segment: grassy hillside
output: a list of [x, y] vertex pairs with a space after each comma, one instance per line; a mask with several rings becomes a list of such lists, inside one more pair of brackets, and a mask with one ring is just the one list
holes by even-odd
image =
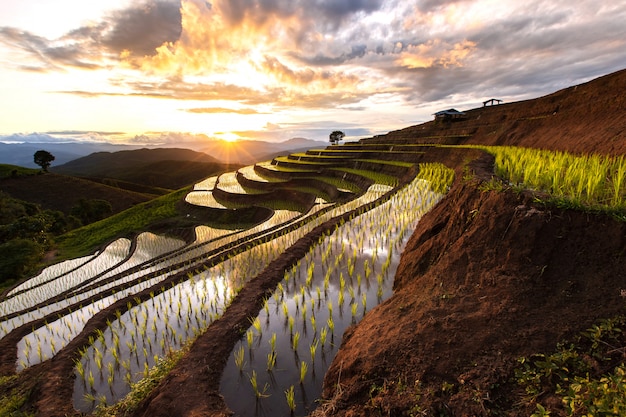
[[[15, 198], [37, 204], [45, 209], [58, 210], [68, 214], [80, 199], [99, 199], [108, 201], [111, 205], [113, 214], [122, 211], [136, 204], [150, 200], [154, 196], [146, 194], [129, 191], [83, 179], [70, 176], [51, 173], [37, 175], [21, 175], [0, 179], [0, 190]], [[31, 173], [36, 170], [26, 171]]]
[[[100, 180], [106, 179], [119, 180], [129, 183], [174, 190], [191, 184], [215, 173], [236, 168], [238, 166], [224, 164], [207, 154], [186, 149], [168, 148], [160, 148], [158, 149], [145, 149], [115, 152], [98, 152], [49, 169], [53, 172], [82, 177], [94, 178]], [[120, 183], [119, 187], [128, 188], [129, 184]]]

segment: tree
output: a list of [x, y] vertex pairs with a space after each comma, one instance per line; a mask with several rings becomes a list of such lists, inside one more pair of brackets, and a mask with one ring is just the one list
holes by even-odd
[[97, 199], [88, 199], [80, 198], [76, 205], [72, 207], [70, 214], [81, 220], [84, 225], [103, 219], [112, 213], [112, 207], [109, 201]]
[[50, 166], [51, 162], [55, 160], [55, 158], [50, 152], [43, 150], [38, 150], [34, 155], [34, 162], [38, 165], [46, 172], [48, 171], [48, 167]]
[[329, 141], [334, 145], [340, 142], [345, 136], [344, 132], [340, 131], [333, 131], [329, 136]]

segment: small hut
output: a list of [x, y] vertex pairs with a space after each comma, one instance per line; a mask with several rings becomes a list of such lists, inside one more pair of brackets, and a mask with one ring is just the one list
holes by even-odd
[[483, 107], [498, 105], [498, 104], [502, 103], [503, 100], [493, 98], [483, 102]]
[[463, 120], [467, 118], [466, 113], [457, 110], [453, 108], [441, 111], [434, 113], [435, 119], [437, 121], [446, 121]]

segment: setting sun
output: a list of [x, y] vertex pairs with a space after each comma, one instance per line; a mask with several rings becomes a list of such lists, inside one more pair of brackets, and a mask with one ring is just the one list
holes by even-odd
[[217, 137], [228, 142], [235, 142], [241, 138], [237, 135], [231, 132], [221, 132], [216, 134]]

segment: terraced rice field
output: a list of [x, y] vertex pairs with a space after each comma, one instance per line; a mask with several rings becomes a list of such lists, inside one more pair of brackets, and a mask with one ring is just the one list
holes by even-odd
[[[224, 393], [248, 392], [253, 402], [261, 398], [248, 373], [264, 385], [281, 370], [281, 383], [273, 387], [272, 405], [283, 414], [290, 411], [280, 392], [301, 385], [301, 394], [294, 399], [300, 410], [309, 410], [318, 396], [325, 367], [335, 353], [344, 328], [389, 295], [397, 259], [416, 221], [442, 196], [429, 190], [426, 182], [414, 178], [420, 170], [414, 162], [373, 159], [371, 152], [348, 148], [333, 147], [331, 156], [323, 156], [321, 151], [290, 155], [209, 178], [196, 184], [184, 201], [210, 211], [232, 211], [243, 206], [273, 208], [271, 217], [252, 227], [216, 228], [198, 224], [193, 242], [147, 232], [115, 240], [93, 254], [47, 267], [38, 275], [12, 289], [0, 303], [0, 343], [16, 342], [15, 371], [20, 372], [71, 348], [75, 378], [73, 401], [75, 409], [89, 413], [99, 404], [115, 404], [171, 350], [177, 350], [205, 331], [228, 307], [243, 286], [309, 232], [328, 221], [356, 209], [359, 215], [319, 241], [303, 260], [285, 273], [285, 278], [259, 318], [260, 326], [251, 321], [251, 338], [241, 342], [233, 356], [243, 347], [247, 365], [231, 362], [224, 375]], [[305, 365], [309, 367], [309, 376], [295, 379]], [[230, 400], [233, 408], [250, 402]], [[293, 347], [296, 332], [302, 347]], [[290, 365], [295, 354], [297, 369]], [[267, 364], [273, 354], [276, 365]], [[106, 317], [106, 325], [89, 326], [103, 321]], [[293, 203], [293, 209], [282, 208]]]

